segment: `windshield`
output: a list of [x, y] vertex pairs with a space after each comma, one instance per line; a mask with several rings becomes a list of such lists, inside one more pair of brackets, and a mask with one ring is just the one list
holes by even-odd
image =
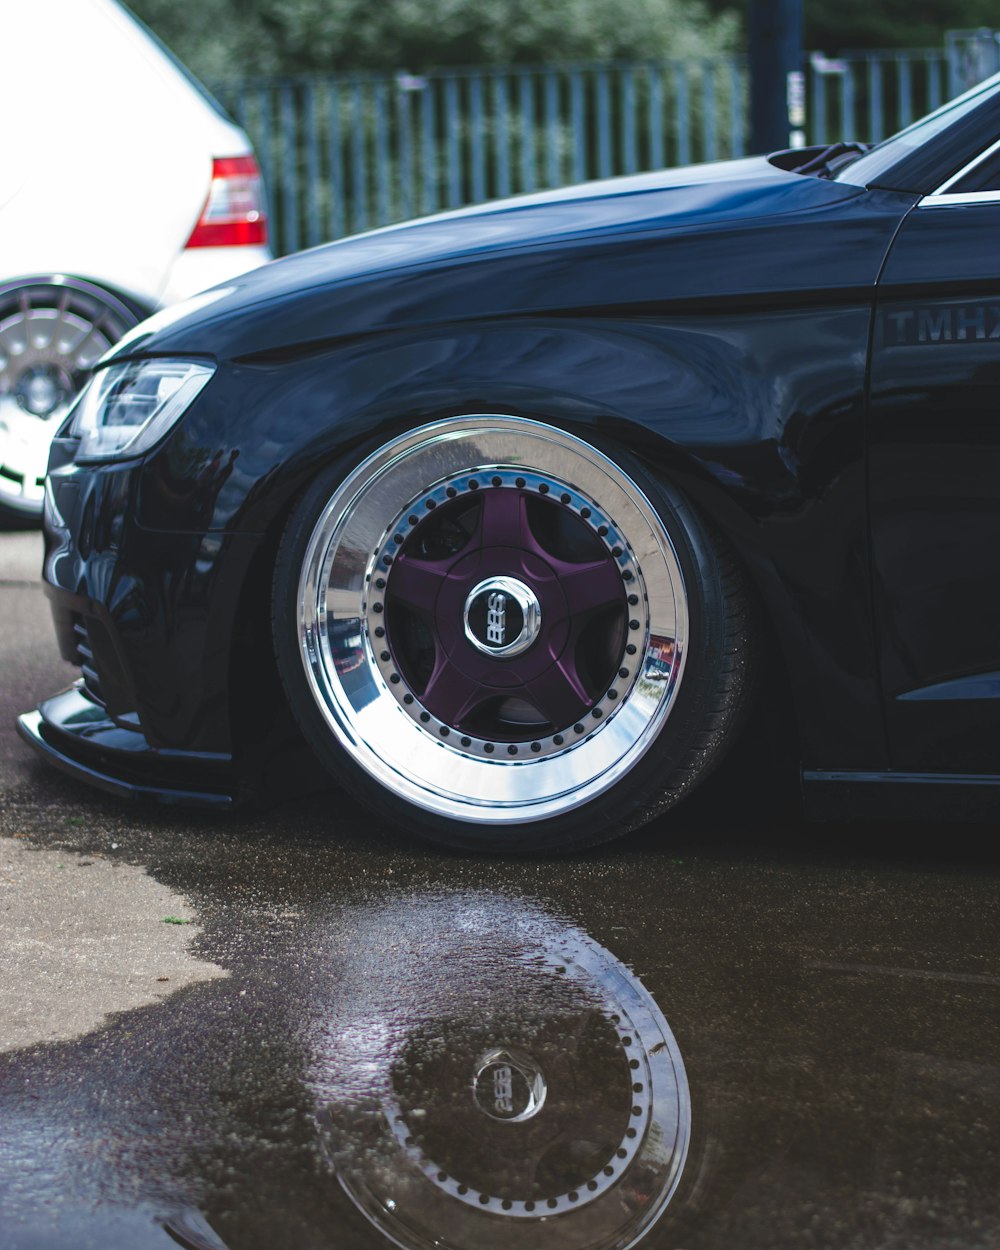
[[860, 186], [871, 186], [885, 172], [936, 135], [979, 106], [985, 97], [993, 93], [1000, 84], [1000, 75], [994, 75], [883, 142], [836, 173], [833, 180]]

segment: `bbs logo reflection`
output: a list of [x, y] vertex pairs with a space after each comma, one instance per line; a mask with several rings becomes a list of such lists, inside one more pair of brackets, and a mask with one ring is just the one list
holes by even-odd
[[505, 1064], [494, 1070], [493, 1076], [494, 1096], [494, 1103], [497, 1113], [507, 1115], [513, 1112], [514, 1108], [513, 1099], [513, 1076], [511, 1068]]

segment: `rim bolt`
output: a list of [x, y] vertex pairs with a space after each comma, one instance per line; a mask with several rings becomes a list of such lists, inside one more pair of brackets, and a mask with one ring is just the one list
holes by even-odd
[[630, 655], [636, 654], [637, 649], [635, 645], [630, 643], [626, 647], [626, 652]]
[[483, 748], [485, 753], [490, 754], [494, 752], [494, 743], [486, 743]]
[[518, 477], [515, 481], [515, 486], [519, 489], [523, 489], [526, 484], [526, 480], [522, 477]]
[[495, 476], [491, 479], [493, 487], [500, 487], [502, 484], [502, 480], [499, 476]]
[[564, 742], [564, 738], [562, 734], [558, 734], [553, 737], [553, 743], [557, 746], [561, 746]]
[[385, 636], [385, 629], [379, 625], [374, 631], [376, 637], [381, 638]]
[[538, 488], [540, 494], [547, 494], [550, 488], [547, 484], [541, 483]]

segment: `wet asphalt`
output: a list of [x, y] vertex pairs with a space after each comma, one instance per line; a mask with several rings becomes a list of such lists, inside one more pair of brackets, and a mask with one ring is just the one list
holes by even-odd
[[[461, 1250], [554, 1250], [641, 1245], [651, 1250], [988, 1248], [1000, 1246], [1000, 855], [994, 828], [910, 824], [806, 826], [786, 798], [713, 794], [626, 840], [573, 858], [487, 858], [440, 853], [384, 828], [335, 791], [226, 819], [117, 802], [47, 769], [14, 737], [12, 718], [74, 677], [56, 654], [35, 565], [36, 535], [0, 534], [0, 837], [58, 853], [63, 865], [90, 861], [142, 869], [191, 909], [190, 956], [229, 974], [194, 980], [147, 1005], [111, 1013], [89, 1032], [0, 1054], [0, 1247], [4, 1250], [94, 1250], [439, 1247]], [[39, 912], [39, 938], [55, 955], [74, 938]], [[66, 996], [74, 995], [73, 951], [66, 947]]]

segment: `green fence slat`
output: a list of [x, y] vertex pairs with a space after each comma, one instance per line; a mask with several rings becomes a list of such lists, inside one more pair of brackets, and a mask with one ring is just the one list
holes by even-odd
[[545, 75], [546, 156], [546, 174], [548, 187], [557, 187], [561, 182], [560, 170], [561, 166], [560, 141], [559, 80], [553, 71], [549, 70]]
[[746, 111], [742, 89], [742, 77], [739, 64], [734, 60], [730, 60], [726, 67], [727, 80], [729, 80], [729, 118], [730, 152], [732, 156], [746, 156]]
[[390, 200], [391, 190], [389, 144], [389, 116], [387, 82], [382, 78], [374, 80], [373, 101], [375, 124], [375, 157], [374, 168], [376, 184], [376, 225], [388, 224], [392, 219]]
[[702, 106], [702, 160], [715, 161], [718, 155], [718, 142], [715, 74], [714, 64], [710, 61], [704, 61], [701, 66]]
[[587, 176], [587, 162], [586, 158], [587, 142], [585, 115], [585, 82], [581, 72], [577, 70], [571, 74], [570, 84], [571, 100], [571, 122], [574, 140], [573, 153], [573, 182], [583, 181]]
[[673, 83], [675, 103], [676, 145], [676, 164], [684, 166], [691, 163], [691, 117], [689, 83], [687, 68], [682, 62], [673, 62]]
[[492, 78], [493, 107], [494, 117], [494, 138], [496, 181], [495, 193], [502, 198], [511, 195], [510, 166], [510, 150], [508, 82], [506, 75], [496, 73]]
[[870, 55], [867, 59], [868, 69], [869, 108], [869, 132], [866, 137], [869, 142], [877, 143], [884, 137], [884, 120], [882, 90], [883, 86], [882, 63], [879, 58]]
[[598, 143], [598, 174], [600, 178], [610, 177], [612, 172], [611, 141], [611, 104], [608, 71], [602, 68], [597, 70], [595, 78]]
[[341, 94], [339, 85], [334, 79], [327, 84], [327, 120], [328, 138], [327, 145], [329, 174], [331, 238], [341, 237], [347, 230], [345, 206], [346, 194], [342, 140], [341, 111]]
[[926, 61], [928, 86], [928, 110], [932, 111], [938, 108], [942, 103], [944, 68], [944, 59], [940, 57], [928, 57]]
[[445, 119], [447, 135], [448, 199], [448, 207], [456, 207], [462, 203], [462, 173], [459, 126], [460, 120], [460, 107], [458, 82], [452, 75], [445, 80]]
[[414, 198], [414, 169], [412, 148], [411, 95], [410, 89], [399, 84], [397, 79], [396, 108], [397, 124], [398, 177], [399, 199], [399, 213], [393, 215], [405, 219], [411, 218], [415, 215]]
[[352, 230], [357, 232], [368, 228], [367, 162], [367, 143], [364, 90], [363, 85], [358, 79], [352, 85], [352, 122], [351, 147], [353, 176]]
[[896, 63], [898, 94], [898, 127], [902, 128], [910, 124], [914, 120], [913, 113], [912, 69], [910, 58], [904, 55], [896, 57]]
[[636, 96], [634, 72], [627, 67], [622, 69], [620, 76], [621, 122], [622, 134], [622, 161], [624, 172], [628, 174], [635, 173], [638, 168], [637, 135], [636, 126]]
[[293, 252], [300, 249], [298, 178], [296, 169], [297, 159], [297, 137], [296, 112], [292, 85], [286, 81], [280, 88], [280, 132], [282, 180], [281, 185], [281, 197], [282, 211], [280, 225], [281, 248], [283, 252]]
[[518, 77], [520, 116], [520, 189], [526, 193], [535, 190], [535, 140], [536, 128], [534, 103], [535, 83], [534, 75], [522, 71]]
[[257, 123], [255, 132], [252, 131], [256, 152], [263, 176], [266, 196], [271, 247], [279, 254], [277, 210], [277, 184], [273, 158], [270, 91], [267, 86], [260, 86], [255, 90]]
[[437, 144], [436, 121], [436, 80], [428, 79], [422, 93], [421, 100], [422, 181], [423, 189], [422, 209], [423, 213], [434, 213], [438, 207], [437, 184]]
[[302, 105], [304, 116], [305, 170], [305, 180], [303, 200], [305, 208], [306, 234], [306, 246], [314, 246], [320, 243], [326, 235], [321, 220], [323, 204], [321, 200], [322, 186], [320, 171], [320, 161], [315, 86], [312, 82], [304, 84], [302, 94]]
[[483, 82], [481, 74], [473, 74], [469, 80], [469, 87], [471, 126], [470, 138], [471, 148], [472, 186], [472, 198], [474, 202], [482, 202], [486, 197], [486, 147], [484, 125]]
[[807, 118], [809, 141], [816, 144], [827, 144], [827, 121], [826, 98], [827, 84], [826, 75], [813, 68], [811, 75], [811, 116]]
[[664, 108], [662, 71], [658, 66], [652, 65], [647, 68], [648, 103], [649, 167], [655, 169], [666, 166], [666, 158], [664, 140]]

